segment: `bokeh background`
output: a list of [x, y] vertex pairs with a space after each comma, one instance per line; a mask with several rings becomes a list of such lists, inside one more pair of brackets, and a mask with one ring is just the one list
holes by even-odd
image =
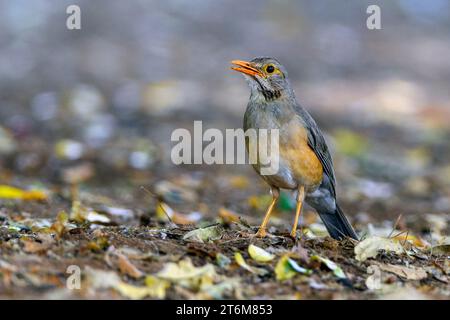
[[[50, 190], [76, 185], [85, 190], [113, 198], [142, 214], [154, 215], [150, 198], [138, 188], [144, 184], [162, 196], [179, 211], [213, 217], [221, 206], [255, 218], [261, 216], [267, 201], [267, 188], [249, 166], [174, 166], [170, 160], [170, 134], [176, 128], [192, 128], [194, 120], [202, 120], [205, 128], [240, 128], [249, 92], [241, 76], [228, 68], [231, 59], [249, 59], [260, 55], [277, 57], [287, 68], [299, 101], [310, 111], [325, 132], [333, 153], [339, 187], [338, 193], [344, 207], [360, 230], [369, 223], [393, 222], [401, 213], [412, 228], [423, 228], [417, 223], [426, 212], [446, 218], [450, 210], [450, 90], [450, 4], [447, 0], [359, 1], [180, 1], [89, 1], [1, 0], [0, 5], [0, 181], [5, 184]], [[382, 30], [367, 30], [366, 25], [366, 9], [371, 3], [381, 6]], [[66, 6], [77, 3], [81, 8], [81, 30], [66, 30]], [[285, 217], [291, 217], [292, 204], [288, 195], [280, 208]], [[56, 216], [57, 210], [51, 204], [42, 216]]]

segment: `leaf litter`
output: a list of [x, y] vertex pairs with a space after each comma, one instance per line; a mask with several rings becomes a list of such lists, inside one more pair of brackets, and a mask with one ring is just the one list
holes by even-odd
[[[164, 199], [186, 203], [189, 214], [183, 214], [171, 204], [159, 201], [150, 202], [153, 209], [148, 212], [148, 203], [140, 208], [129, 202], [81, 192], [79, 197], [57, 198], [52, 194], [50, 200], [59, 204], [54, 218], [34, 212], [46, 212], [48, 204], [37, 199], [18, 202], [32, 206], [33, 210], [27, 209], [14, 213], [0, 211], [0, 276], [0, 297], [5, 297], [6, 290], [31, 297], [39, 295], [43, 287], [50, 295], [58, 289], [64, 289], [67, 278], [66, 269], [68, 265], [79, 265], [82, 270], [82, 290], [65, 292], [65, 298], [191, 299], [297, 298], [380, 298], [401, 293], [400, 289], [406, 285], [420, 291], [423, 285], [430, 288], [420, 294], [432, 297], [446, 297], [450, 271], [444, 220], [431, 216], [433, 239], [429, 241], [413, 233], [392, 232], [392, 237], [372, 235], [359, 242], [345, 241], [338, 242], [326, 236], [322, 223], [308, 214], [304, 222], [303, 235], [295, 241], [289, 237], [284, 219], [275, 220], [269, 230], [269, 236], [262, 239], [253, 237], [260, 219], [219, 205], [215, 211], [205, 206], [194, 216], [198, 209], [188, 204], [194, 200], [189, 193], [174, 193]], [[250, 203], [251, 207], [257, 208], [258, 197], [253, 197]], [[3, 201], [20, 201], [25, 199], [5, 199]]]

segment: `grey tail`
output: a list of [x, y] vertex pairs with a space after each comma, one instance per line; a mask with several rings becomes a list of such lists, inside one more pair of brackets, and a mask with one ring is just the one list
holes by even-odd
[[318, 212], [331, 237], [337, 240], [341, 240], [344, 238], [349, 237], [358, 241], [358, 237], [356, 233], [340, 207], [336, 203], [336, 209], [334, 213], [326, 212]]

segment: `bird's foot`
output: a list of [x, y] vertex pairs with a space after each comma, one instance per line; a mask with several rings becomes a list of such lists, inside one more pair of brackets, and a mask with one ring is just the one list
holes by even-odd
[[263, 238], [267, 236], [267, 233], [265, 229], [261, 228], [260, 227], [255, 235], [256, 237]]

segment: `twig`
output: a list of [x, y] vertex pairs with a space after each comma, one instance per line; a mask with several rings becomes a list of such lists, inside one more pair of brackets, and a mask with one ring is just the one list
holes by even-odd
[[141, 186], [140, 189], [144, 191], [154, 198], [158, 201], [158, 205], [162, 210], [168, 219], [172, 226], [178, 227], [179, 226], [175, 223], [174, 223], [166, 209], [164, 205], [165, 203], [161, 200], [159, 196], [149, 190], [144, 186]]
[[400, 214], [397, 219], [394, 225], [392, 230], [389, 235], [388, 238], [391, 238], [392, 235], [396, 229], [399, 222], [402, 217], [402, 214]]

